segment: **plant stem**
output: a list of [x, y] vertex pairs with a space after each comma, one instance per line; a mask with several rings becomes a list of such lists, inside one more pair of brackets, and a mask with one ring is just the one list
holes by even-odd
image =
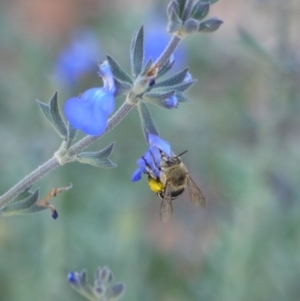
[[45, 175], [59, 166], [57, 159], [53, 157], [46, 162], [28, 175], [24, 178], [17, 184], [0, 197], [0, 210], [5, 206], [12, 200], [22, 193], [25, 189], [29, 188], [33, 183], [40, 179]]
[[[8, 203], [14, 199], [19, 195], [26, 189], [30, 187], [34, 183], [50, 172], [60, 166], [56, 157], [53, 157], [33, 171], [5, 193], [0, 198], [0, 210], [5, 207]], [[109, 119], [107, 127], [105, 132], [99, 136], [87, 136], [78, 142], [69, 149], [66, 155], [73, 156], [85, 148], [104, 135], [116, 126], [129, 112], [135, 105], [129, 105], [125, 101], [115, 114]]]
[[181, 37], [174, 35], [173, 36], [166, 48], [153, 65], [157, 65], [158, 67], [159, 68], [165, 64], [169, 59], [176, 49], [182, 39]]

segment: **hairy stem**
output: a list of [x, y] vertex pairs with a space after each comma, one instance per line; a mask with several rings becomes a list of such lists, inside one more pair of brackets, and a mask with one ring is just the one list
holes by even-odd
[[46, 162], [28, 175], [24, 178], [17, 184], [0, 197], [0, 210], [12, 200], [18, 196], [20, 194], [26, 189], [30, 187], [33, 183], [40, 179], [45, 175], [59, 166], [57, 159], [53, 157]]
[[[58, 167], [59, 163], [56, 157], [53, 157], [33, 171], [0, 197], [0, 210], [19, 195], [26, 189], [30, 187], [34, 183], [50, 172]], [[117, 112], [109, 119], [107, 127], [105, 132], [99, 136], [87, 136], [79, 141], [68, 150], [67, 155], [71, 156], [75, 155], [82, 150], [104, 135], [116, 126], [129, 112], [134, 106], [124, 102]]]
[[157, 67], [159, 68], [165, 64], [169, 59], [176, 49], [182, 39], [181, 37], [174, 35], [173, 36], [169, 43], [163, 52], [159, 57], [154, 64], [155, 65], [159, 66]]

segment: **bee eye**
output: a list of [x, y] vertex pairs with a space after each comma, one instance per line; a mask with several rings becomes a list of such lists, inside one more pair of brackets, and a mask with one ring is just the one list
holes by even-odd
[[151, 79], [149, 83], [149, 87], [153, 87], [155, 84], [155, 79]]

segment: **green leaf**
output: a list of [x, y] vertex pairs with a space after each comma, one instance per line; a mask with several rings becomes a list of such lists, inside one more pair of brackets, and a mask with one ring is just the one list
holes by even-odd
[[199, 28], [200, 24], [200, 22], [194, 19], [190, 18], [191, 19], [186, 20], [183, 26], [182, 30], [187, 34], [191, 34], [197, 32]]
[[57, 97], [57, 92], [55, 92], [55, 93], [51, 99], [49, 105], [37, 100], [37, 102], [40, 108], [44, 115], [59, 135], [61, 137], [65, 139], [67, 136], [67, 129], [65, 124], [61, 116], [58, 108]]
[[204, 19], [207, 15], [209, 11], [210, 7], [210, 6], [209, 2], [204, 2], [200, 0], [196, 2], [195, 2], [192, 9], [191, 17], [200, 21], [200, 20]]
[[164, 64], [158, 72], [157, 76], [155, 77], [157, 78], [162, 77], [164, 75], [174, 66], [175, 62], [174, 58], [172, 55], [169, 60]]
[[182, 21], [179, 17], [177, 12], [173, 9], [172, 9], [169, 16], [169, 19], [167, 27], [167, 31], [170, 33], [174, 33], [180, 30], [182, 26]]
[[117, 89], [117, 91], [115, 95], [115, 97], [118, 97], [126, 94], [131, 90], [132, 86], [132, 85], [125, 81], [121, 81], [121, 80], [115, 78], [114, 81], [115, 81], [115, 85]]
[[53, 121], [49, 105], [42, 102], [38, 100], [36, 100], [41, 110], [44, 115], [48, 120], [52, 125], [53, 123]]
[[13, 198], [12, 202], [15, 202], [26, 199], [28, 197], [33, 194], [32, 193], [30, 190], [31, 187], [29, 187], [27, 188], [14, 199]]
[[216, 18], [212, 18], [210, 19], [209, 19], [200, 23], [199, 30], [197, 31], [202, 32], [206, 32], [208, 33], [216, 31], [221, 25], [224, 22]]
[[106, 266], [102, 267], [104, 268], [99, 267], [96, 269], [95, 274], [95, 281], [96, 279], [100, 282], [106, 285], [110, 284], [112, 282], [113, 278], [113, 276], [111, 270]]
[[124, 294], [125, 290], [125, 285], [122, 283], [120, 283], [115, 285], [108, 290], [107, 295], [106, 301], [115, 301], [121, 297]]
[[144, 34], [143, 25], [138, 32], [133, 40], [130, 53], [131, 68], [133, 76], [136, 77], [141, 73], [144, 59]]
[[77, 132], [77, 130], [73, 128], [70, 124], [69, 122], [68, 124], [67, 133], [66, 146], [66, 150], [70, 147], [72, 143], [76, 136]]
[[112, 72], [115, 78], [116, 78], [121, 81], [124, 81], [130, 84], [134, 83], [133, 82], [132, 78], [127, 74], [113, 58], [109, 56], [107, 56], [107, 60], [110, 66]]
[[92, 287], [87, 281], [87, 275], [86, 270], [82, 270], [79, 274], [79, 282], [71, 282], [71, 287], [88, 300], [91, 301], [99, 301], [99, 297]]
[[179, 7], [179, 16], [181, 17], [185, 6], [186, 0], [176, 0], [177, 3]]
[[170, 2], [167, 7], [167, 15], [169, 19], [172, 13], [172, 11], [173, 9], [178, 16], [179, 16], [179, 4], [177, 2], [173, 0], [173, 1]]
[[147, 72], [152, 65], [152, 60], [150, 57], [147, 63], [146, 63], [141, 73], [141, 76], [145, 76]]
[[149, 92], [144, 94], [143, 96], [143, 100], [151, 102], [159, 106], [170, 109], [171, 108], [164, 103], [166, 103], [166, 99], [170, 97], [175, 94], [175, 91], [169, 91], [171, 92], [159, 93], [155, 93]]
[[159, 93], [173, 91], [179, 92], [183, 92], [190, 88], [195, 82], [198, 82], [195, 80], [189, 80], [191, 81], [186, 81], [176, 85], [169, 85], [171, 86], [158, 87], [157, 89], [156, 85], [151, 91], [151, 92], [155, 92]]
[[162, 87], [166, 86], [175, 85], [181, 83], [182, 83], [185, 78], [188, 71], [188, 68], [185, 69], [177, 73], [171, 77], [163, 81], [156, 84], [155, 87]]
[[143, 101], [139, 101], [137, 106], [138, 108], [139, 114], [141, 121], [144, 135], [147, 141], [148, 132], [149, 133], [159, 136], [158, 130], [156, 126], [149, 110], [147, 106]]
[[50, 102], [49, 107], [50, 105], [50, 110], [54, 123], [54, 125], [57, 131], [62, 138], [68, 137], [67, 136], [67, 129], [66, 125], [61, 116], [58, 105], [57, 96], [57, 92], [55, 92], [55, 93], [51, 99]]
[[176, 95], [178, 102], [182, 102], [180, 103], [187, 102], [193, 102], [182, 93], [178, 92], [177, 94], [176, 92]]
[[20, 201], [14, 202], [9, 204], [2, 209], [1, 214], [5, 216], [20, 215], [28, 214], [27, 211], [27, 209], [31, 207], [38, 201], [39, 195], [39, 188], [35, 190], [35, 192], [30, 194], [27, 198]]
[[88, 164], [98, 167], [105, 168], [113, 168], [118, 166], [109, 159], [108, 158], [112, 152], [115, 144], [115, 142], [114, 142], [109, 145], [109, 146], [102, 150], [95, 152], [83, 152], [77, 155], [77, 161], [81, 163]]

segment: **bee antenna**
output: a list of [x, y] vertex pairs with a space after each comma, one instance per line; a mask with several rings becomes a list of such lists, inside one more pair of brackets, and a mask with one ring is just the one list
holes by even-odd
[[188, 150], [186, 150], [184, 151], [178, 155], [176, 156], [179, 157], [188, 152]]

